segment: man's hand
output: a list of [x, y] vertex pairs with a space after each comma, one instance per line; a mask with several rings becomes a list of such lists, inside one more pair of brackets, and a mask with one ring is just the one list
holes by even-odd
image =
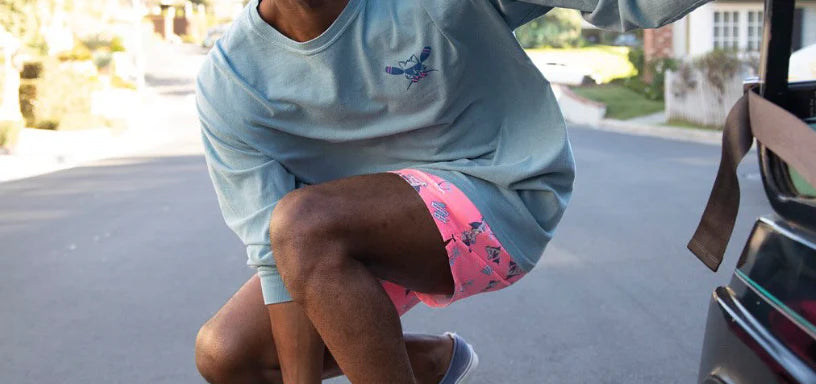
[[325, 349], [325, 345], [309, 319], [299, 304], [292, 302], [267, 305], [271, 325], [282, 373], [284, 384], [320, 384], [321, 380]]

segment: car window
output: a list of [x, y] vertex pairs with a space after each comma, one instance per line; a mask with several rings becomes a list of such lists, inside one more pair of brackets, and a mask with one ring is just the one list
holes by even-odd
[[[791, 180], [796, 193], [801, 196], [806, 197], [812, 198], [816, 198], [816, 189], [806, 181], [804, 179], [798, 171], [792, 167], [788, 168]], [[809, 125], [816, 131], [816, 122]]]
[[[816, 2], [810, 1], [797, 0], [794, 18], [792, 42], [792, 53], [790, 58], [789, 77], [790, 82], [816, 82]], [[812, 198], [816, 196], [816, 188], [805, 181], [793, 167], [789, 167], [789, 173], [795, 191], [798, 195]], [[816, 130], [816, 111], [814, 111], [807, 121], [814, 130]], [[816, 104], [816, 97], [810, 102]]]

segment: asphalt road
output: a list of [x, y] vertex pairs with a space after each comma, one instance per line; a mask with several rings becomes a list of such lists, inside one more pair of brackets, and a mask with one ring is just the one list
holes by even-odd
[[[157, 91], [155, 123], [177, 143], [141, 157], [109, 160], [48, 175], [0, 184], [0, 383], [201, 383], [193, 362], [193, 343], [198, 328], [250, 275], [239, 240], [224, 226], [196, 139], [197, 124], [191, 102], [192, 80], [199, 57], [189, 51], [182, 57], [171, 49], [164, 60], [184, 65], [153, 65], [151, 82]], [[574, 127], [570, 131], [579, 169], [573, 199], [555, 238], [535, 270], [510, 289], [475, 297], [438, 311], [419, 306], [403, 317], [406, 332], [456, 331], [466, 337], [480, 353], [481, 364], [473, 383], [686, 383], [695, 382], [708, 302], [712, 288], [727, 281], [755, 217], [769, 212], [753, 157], [740, 169], [743, 197], [736, 232], [721, 272], [712, 274], [684, 248], [704, 206], [718, 164], [719, 149], [714, 146], [625, 135]]]

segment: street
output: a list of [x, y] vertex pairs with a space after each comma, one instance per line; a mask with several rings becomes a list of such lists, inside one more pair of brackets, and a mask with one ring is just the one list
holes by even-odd
[[[201, 153], [192, 92], [201, 52], [188, 46], [182, 50], [160, 47], [149, 69], [148, 83], [156, 94], [145, 120], [153, 134], [167, 136], [164, 144], [137, 157], [114, 159], [32, 178], [0, 184], [0, 304], [0, 383], [203, 383], [194, 366], [193, 347], [197, 330], [250, 275], [242, 245], [223, 223]], [[420, 305], [403, 317], [405, 332], [458, 332], [474, 345], [481, 361], [473, 383], [691, 383], [696, 379], [707, 308], [712, 289], [728, 281], [755, 218], [771, 211], [763, 192], [754, 154], [741, 166], [742, 204], [733, 240], [720, 273], [711, 273], [684, 248], [698, 221], [715, 176], [720, 154], [717, 146], [598, 131], [575, 126], [570, 131], [578, 168], [573, 198], [560, 227], [536, 269], [511, 288], [462, 301], [436, 311]]]

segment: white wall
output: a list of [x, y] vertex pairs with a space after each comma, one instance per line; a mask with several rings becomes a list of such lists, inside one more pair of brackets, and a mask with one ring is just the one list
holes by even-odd
[[230, 18], [234, 19], [239, 15], [243, 8], [243, 2], [240, 0], [215, 0], [211, 1], [211, 5], [213, 12], [217, 18]]
[[816, 44], [816, 4], [809, 4], [803, 8], [802, 35], [803, 48], [805, 46]]
[[[739, 33], [740, 49], [744, 51], [747, 47], [748, 38], [747, 11], [763, 11], [764, 3], [758, 1], [754, 3], [729, 3], [717, 2], [709, 3], [699, 8], [675, 24], [675, 35], [674, 44], [675, 56], [679, 58], [690, 56], [692, 57], [704, 54], [714, 49], [713, 32], [714, 11], [740, 11], [740, 28]], [[798, 1], [797, 6], [803, 9], [802, 32], [803, 46], [816, 44], [816, 2], [808, 2]]]
[[713, 50], [713, 20], [714, 4], [709, 3], [702, 6], [687, 16], [688, 22], [688, 50], [685, 56], [697, 56]]
[[695, 85], [692, 89], [681, 75], [668, 71], [665, 78], [665, 91], [666, 120], [679, 119], [705, 126], [719, 127], [724, 123], [730, 110], [743, 94], [742, 87], [742, 80], [739, 75], [725, 81], [724, 93], [714, 87], [699, 70], [695, 70], [690, 74]]
[[673, 29], [672, 38], [673, 36], [673, 51], [675, 57], [685, 57], [688, 53], [688, 18], [684, 17], [674, 23], [672, 27]]

